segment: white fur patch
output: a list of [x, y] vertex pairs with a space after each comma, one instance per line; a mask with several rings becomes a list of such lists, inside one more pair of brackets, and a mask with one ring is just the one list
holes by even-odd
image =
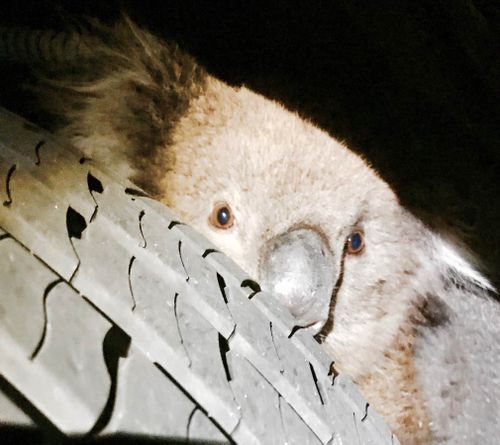
[[467, 256], [471, 257], [471, 255], [460, 251], [457, 247], [446, 241], [442, 238], [436, 235], [434, 237], [434, 241], [438, 262], [447, 266], [454, 277], [464, 283], [471, 282], [483, 289], [489, 291], [496, 292], [494, 287], [487, 278], [483, 276], [471, 262], [472, 258], [468, 260], [464, 258]]

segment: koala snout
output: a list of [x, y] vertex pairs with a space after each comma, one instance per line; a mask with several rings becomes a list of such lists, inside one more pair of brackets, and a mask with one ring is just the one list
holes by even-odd
[[315, 229], [301, 228], [286, 232], [268, 241], [263, 250], [259, 273], [262, 286], [283, 304], [297, 320], [297, 325], [305, 327], [312, 326], [318, 333], [328, 319], [332, 294], [337, 274], [333, 256], [322, 236]]

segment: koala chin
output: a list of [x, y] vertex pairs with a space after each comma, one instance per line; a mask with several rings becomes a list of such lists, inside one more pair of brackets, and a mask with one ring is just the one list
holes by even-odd
[[51, 116], [54, 131], [81, 149], [87, 156], [118, 171], [171, 208], [238, 263], [287, 307], [303, 328], [315, 336], [335, 361], [335, 367], [353, 378], [373, 407], [382, 414], [403, 444], [445, 443], [450, 444], [494, 443], [500, 436], [500, 307], [491, 284], [480, 273], [471, 256], [450, 239], [431, 230], [401, 206], [396, 195], [367, 162], [325, 132], [276, 103], [243, 87], [232, 87], [214, 78], [173, 44], [165, 43], [125, 18], [110, 27], [93, 22], [90, 33], [71, 33], [81, 57], [68, 57], [65, 63], [41, 63], [50, 56], [41, 45], [39, 61], [31, 67], [36, 80], [29, 88], [43, 111]]

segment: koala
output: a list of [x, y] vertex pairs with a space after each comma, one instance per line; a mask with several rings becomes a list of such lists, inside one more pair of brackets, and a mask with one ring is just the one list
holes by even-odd
[[0, 57], [5, 61], [28, 66], [32, 81], [25, 86], [47, 118], [42, 123], [83, 151], [86, 156], [113, 169], [174, 210], [182, 220], [196, 228], [251, 275], [292, 313], [299, 327], [314, 335], [334, 361], [338, 371], [347, 373], [404, 444], [447, 444], [494, 443], [500, 432], [497, 421], [500, 410], [500, 308], [492, 284], [480, 273], [475, 259], [454, 240], [431, 229], [400, 205], [394, 190], [364, 160], [336, 139], [277, 103], [242, 87], [232, 87], [213, 77], [174, 44], [164, 42], [125, 18], [110, 27], [93, 21], [85, 31], [62, 33], [35, 33], [21, 45], [3, 44]]

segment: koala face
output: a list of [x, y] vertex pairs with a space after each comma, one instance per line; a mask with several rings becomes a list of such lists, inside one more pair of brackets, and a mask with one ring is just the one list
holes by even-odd
[[411, 278], [416, 259], [409, 250], [420, 238], [420, 225], [400, 207], [395, 195], [362, 159], [325, 133], [274, 103], [244, 88], [236, 90], [211, 78], [207, 83], [205, 94], [192, 103], [188, 112], [175, 129], [170, 156], [173, 164], [165, 176], [163, 201], [176, 210], [182, 219], [199, 230], [286, 305], [297, 319], [297, 324], [317, 335], [333, 353], [339, 366], [354, 377], [382, 354], [393, 341], [407, 313], [411, 296]]

